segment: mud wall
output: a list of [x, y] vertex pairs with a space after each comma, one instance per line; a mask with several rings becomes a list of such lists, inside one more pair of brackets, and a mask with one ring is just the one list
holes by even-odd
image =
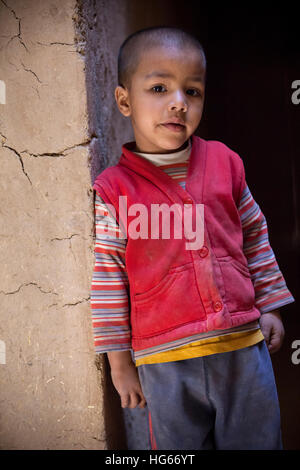
[[0, 0], [0, 147], [1, 169], [0, 192], [0, 262], [1, 266], [0, 289], [0, 415], [0, 449], [106, 449], [106, 434], [104, 425], [101, 363], [96, 368], [90, 317], [89, 293], [93, 263], [93, 201], [90, 174], [89, 149], [93, 139], [88, 128], [84, 56], [78, 26], [78, 4], [73, 0], [60, 1], [56, 0]]

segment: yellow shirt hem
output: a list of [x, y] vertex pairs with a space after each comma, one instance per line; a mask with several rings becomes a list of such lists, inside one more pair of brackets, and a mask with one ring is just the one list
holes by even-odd
[[191, 343], [175, 349], [155, 354], [136, 360], [136, 366], [144, 364], [149, 364], [169, 362], [188, 359], [236, 350], [250, 346], [264, 340], [264, 336], [259, 328], [253, 331], [238, 333], [233, 333]]

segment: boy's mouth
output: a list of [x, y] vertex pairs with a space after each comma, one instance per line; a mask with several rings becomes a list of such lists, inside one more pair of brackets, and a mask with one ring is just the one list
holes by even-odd
[[163, 126], [170, 130], [174, 132], [181, 132], [186, 129], [184, 128], [186, 127], [184, 122], [179, 119], [174, 119], [161, 124], [163, 125]]

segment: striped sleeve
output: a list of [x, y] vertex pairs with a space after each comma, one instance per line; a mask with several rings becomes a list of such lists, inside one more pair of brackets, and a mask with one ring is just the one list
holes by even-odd
[[259, 206], [254, 200], [246, 183], [242, 195], [238, 209], [242, 225], [243, 233], [243, 250], [248, 262], [248, 265], [255, 291], [256, 307], [263, 313], [277, 309], [285, 305], [295, 301], [291, 293], [288, 289], [284, 278], [280, 270], [273, 251], [270, 245], [268, 235], [268, 229], [266, 219]]
[[91, 289], [91, 302], [92, 320], [95, 350], [97, 354], [115, 350], [116, 351], [131, 349], [131, 335], [129, 317], [129, 286], [125, 263], [126, 238], [119, 238], [120, 230], [118, 224], [114, 216], [107, 210], [107, 206], [96, 191], [95, 198], [95, 242], [94, 249], [95, 261]]

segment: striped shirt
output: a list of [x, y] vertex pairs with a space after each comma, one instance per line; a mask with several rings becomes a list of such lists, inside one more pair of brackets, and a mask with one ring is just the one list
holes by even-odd
[[[96, 353], [101, 353], [131, 349], [129, 285], [125, 262], [126, 238], [120, 238], [120, 228], [115, 218], [108, 210], [100, 195], [96, 191], [95, 198], [95, 244], [94, 248], [95, 262], [91, 288], [91, 306], [95, 349]], [[246, 182], [238, 208], [243, 232], [244, 250], [255, 291], [256, 307], [263, 313], [271, 311], [294, 301], [293, 297], [287, 287], [269, 242], [267, 224], [266, 220], [258, 205], [253, 198]], [[142, 363], [143, 358], [151, 357], [155, 354], [163, 356], [165, 352], [174, 350], [204, 340], [218, 344], [220, 339], [231, 338], [234, 333], [243, 335], [248, 331], [259, 329], [258, 321], [248, 324], [222, 331], [218, 330], [199, 334], [176, 341], [140, 351], [134, 353], [134, 359]], [[147, 158], [173, 178], [185, 189], [185, 183], [190, 152], [190, 142], [188, 148], [173, 154], [152, 155], [137, 153], [143, 158]]]

